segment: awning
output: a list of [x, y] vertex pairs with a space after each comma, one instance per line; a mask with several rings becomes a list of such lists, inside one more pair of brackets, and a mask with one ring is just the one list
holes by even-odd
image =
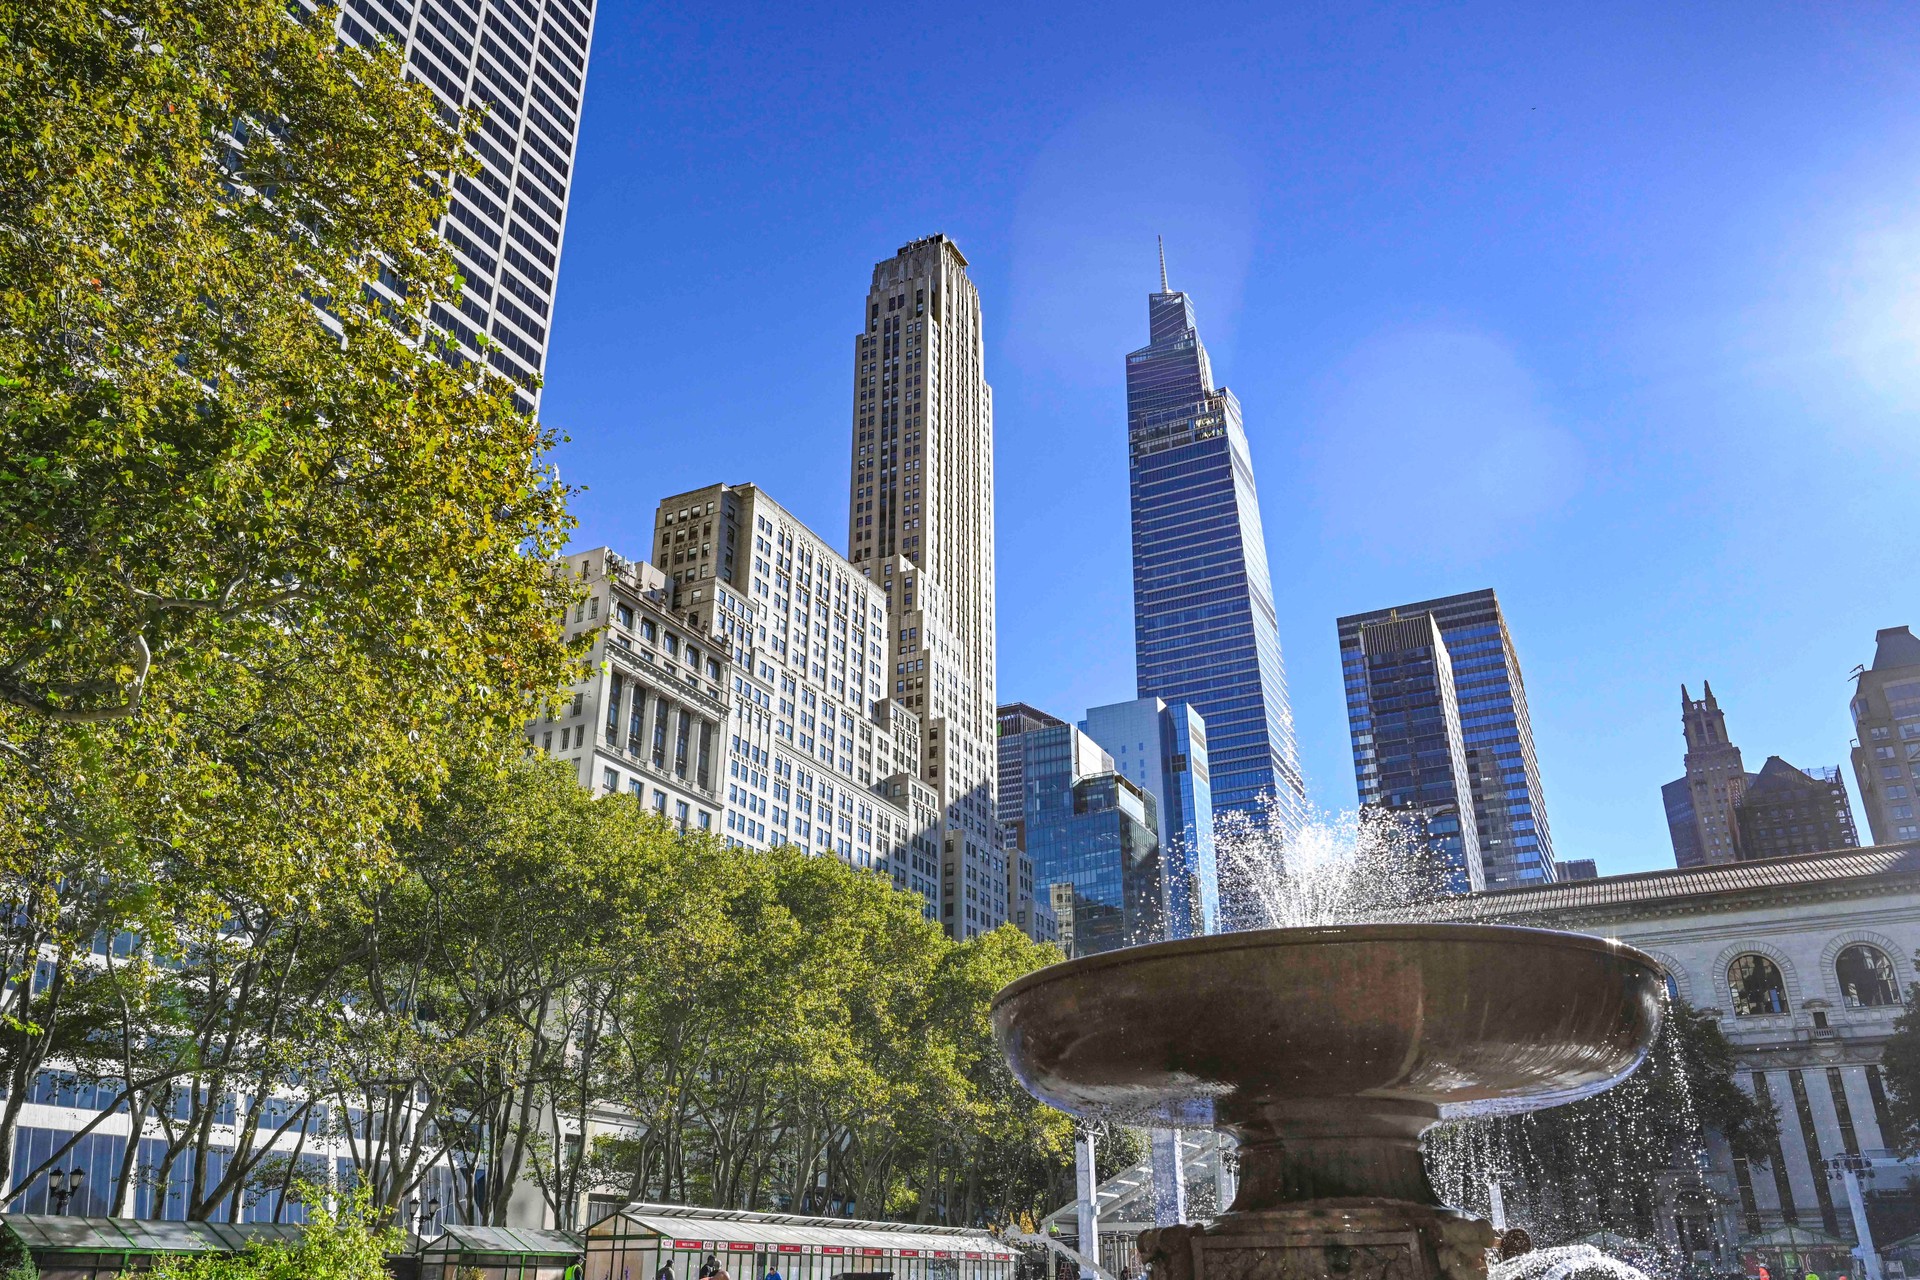
[[688, 1251], [840, 1254], [852, 1257], [915, 1257], [1014, 1260], [1015, 1252], [983, 1230], [740, 1211], [698, 1210], [683, 1206], [634, 1204], [605, 1217], [588, 1229], [588, 1238], [656, 1238], [663, 1248]]
[[530, 1257], [577, 1257], [582, 1253], [583, 1241], [579, 1236], [563, 1232], [515, 1228], [457, 1225], [448, 1225], [437, 1238], [422, 1243], [418, 1250], [421, 1255], [503, 1254]]
[[305, 1228], [294, 1224], [240, 1224], [52, 1215], [0, 1214], [6, 1226], [30, 1249], [42, 1253], [118, 1253], [163, 1254], [235, 1253], [260, 1240], [298, 1240]]

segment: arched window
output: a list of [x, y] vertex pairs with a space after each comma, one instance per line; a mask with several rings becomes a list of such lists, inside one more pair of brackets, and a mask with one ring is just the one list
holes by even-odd
[[1890, 958], [1879, 948], [1866, 944], [1853, 944], [1843, 949], [1836, 959], [1836, 973], [1847, 1007], [1858, 1008], [1894, 1005], [1900, 1002], [1899, 988]]
[[1735, 1013], [1739, 1016], [1749, 1016], [1787, 1013], [1789, 1009], [1783, 978], [1777, 966], [1768, 958], [1753, 953], [1737, 957], [1729, 966], [1728, 979]]

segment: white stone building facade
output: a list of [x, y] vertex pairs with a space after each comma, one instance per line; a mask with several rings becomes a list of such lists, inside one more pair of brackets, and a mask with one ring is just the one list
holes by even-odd
[[1778, 1151], [1766, 1162], [1735, 1160], [1722, 1142], [1712, 1141], [1709, 1177], [1718, 1204], [1713, 1230], [1725, 1250], [1789, 1224], [1856, 1244], [1845, 1188], [1824, 1163], [1837, 1154], [1865, 1154], [1873, 1165], [1864, 1185], [1878, 1246], [1907, 1231], [1920, 1168], [1896, 1157], [1879, 1060], [1920, 972], [1920, 843], [1911, 842], [1823, 854], [1613, 877], [1482, 895], [1473, 900], [1475, 915], [1493, 922], [1536, 923], [1617, 938], [1649, 953], [1666, 967], [1676, 996], [1715, 1015], [1737, 1055], [1739, 1084], [1773, 1099], [1780, 1121]]

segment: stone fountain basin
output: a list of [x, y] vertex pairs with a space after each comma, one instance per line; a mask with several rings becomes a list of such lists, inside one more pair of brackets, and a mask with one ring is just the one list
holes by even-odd
[[1435, 1119], [1510, 1112], [1567, 1103], [1605, 1090], [1636, 1068], [1658, 1032], [1664, 972], [1652, 958], [1622, 943], [1559, 931], [1474, 924], [1371, 924], [1240, 932], [1128, 948], [1046, 967], [1007, 985], [992, 1004], [996, 1035], [1016, 1073], [1033, 1094], [1070, 1114], [1176, 1126], [1218, 1125], [1236, 1130], [1263, 1113], [1309, 1114], [1316, 1099], [1401, 1103]]

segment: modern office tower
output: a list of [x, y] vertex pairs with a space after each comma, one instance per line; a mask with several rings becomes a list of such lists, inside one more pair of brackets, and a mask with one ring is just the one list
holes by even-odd
[[627, 561], [606, 547], [568, 554], [563, 563], [587, 590], [568, 621], [568, 635], [593, 634], [585, 676], [556, 714], [542, 716], [527, 724], [528, 741], [546, 755], [572, 763], [581, 786], [608, 794], [629, 792], [683, 829], [713, 830], [720, 827], [724, 803], [720, 783], [730, 712], [729, 688], [736, 667], [728, 644], [671, 610], [672, 581], [651, 563]]
[[1167, 287], [1163, 257], [1160, 291], [1149, 296], [1150, 345], [1127, 356], [1128, 431], [1138, 695], [1192, 706], [1205, 720], [1211, 751], [1214, 810], [1259, 815], [1268, 796], [1285, 838], [1304, 820], [1305, 802], [1250, 453], [1238, 401], [1226, 387], [1216, 387], [1189, 297]]
[[1560, 860], [1557, 865], [1557, 880], [1561, 882], [1570, 882], [1584, 880], [1593, 880], [1598, 878], [1596, 861], [1591, 859]]
[[1073, 726], [1057, 723], [1024, 733], [1024, 827], [1027, 853], [1033, 860], [1035, 896], [1045, 895], [1051, 903], [1060, 945], [1074, 957], [1167, 938], [1167, 893], [1152, 796], [1116, 768], [1113, 758], [1086, 734]]
[[[922, 732], [918, 715], [884, 695], [880, 662], [885, 651], [886, 605], [880, 590], [756, 486], [717, 484], [664, 499], [656, 514], [654, 563], [671, 578], [670, 614], [732, 660], [725, 737], [716, 748], [715, 785], [723, 800], [721, 832], [729, 841], [758, 849], [788, 843], [890, 875], [896, 887], [923, 895], [931, 919], [938, 901], [938, 795], [920, 775]], [[983, 894], [982, 912], [1004, 909], [1003, 873]]]
[[[455, 177], [450, 213], [441, 231], [456, 252], [466, 284], [457, 311], [435, 305], [433, 322], [520, 386], [523, 408], [536, 405], [545, 360], [594, 16], [594, 0], [352, 0], [341, 6], [338, 27], [343, 37], [365, 47], [387, 39], [404, 51], [410, 76], [428, 85], [445, 109], [490, 108], [471, 141], [481, 163], [478, 175]], [[482, 356], [477, 338], [484, 333], [493, 343]]]
[[1026, 735], [1039, 728], [1061, 726], [1064, 722], [1027, 704], [1015, 702], [996, 709], [996, 816], [1001, 835], [1001, 848], [1007, 859], [1007, 900], [1011, 921], [1036, 941], [1059, 942], [1058, 923], [1054, 915], [1051, 895], [1036, 883], [1032, 856], [1027, 852], [1024, 807], [1025, 753], [1029, 740]]
[[1662, 786], [1662, 796], [1677, 866], [1684, 868], [1730, 862], [1741, 858], [1737, 804], [1753, 776], [1745, 771], [1740, 749], [1729, 741], [1723, 713], [1708, 682], [1702, 699], [1694, 700], [1682, 685], [1682, 722], [1686, 745], [1685, 776]]
[[1340, 618], [1338, 626], [1350, 721], [1364, 704], [1365, 672], [1359, 634], [1365, 625], [1429, 613], [1437, 626], [1451, 664], [1481, 862], [1487, 889], [1553, 882], [1556, 867], [1520, 665], [1495, 592], [1488, 589]]
[[1154, 803], [1166, 885], [1168, 937], [1189, 937], [1215, 932], [1219, 919], [1218, 882], [1213, 826], [1208, 739], [1203, 718], [1188, 704], [1169, 706], [1159, 698], [1146, 698], [1089, 709], [1079, 728], [1109, 753], [1119, 771], [1148, 793]]
[[1810, 854], [1858, 847], [1858, 840], [1845, 784], [1837, 767], [1798, 770], [1778, 756], [1770, 756], [1758, 773], [1748, 780], [1736, 808], [1740, 860], [1749, 860]]
[[996, 753], [997, 757], [996, 814], [1003, 827], [1017, 827], [1024, 819], [1024, 763], [1027, 740], [1024, 735], [1036, 729], [1061, 725], [1065, 722], [1025, 703], [1016, 702], [999, 706], [996, 713]]
[[1454, 668], [1433, 613], [1419, 612], [1361, 624], [1356, 628], [1353, 656], [1346, 664], [1346, 689], [1358, 799], [1364, 809], [1389, 811], [1406, 818], [1415, 836], [1446, 869], [1450, 888], [1459, 893], [1487, 888]]
[[1920, 642], [1906, 625], [1878, 630], [1872, 667], [1858, 669], [1851, 708], [1856, 734], [1851, 756], [1875, 844], [1920, 838], [1920, 820], [1915, 817], [1916, 792], [1920, 792]]
[[[947, 236], [937, 235], [912, 242], [874, 268], [860, 333], [854, 338], [855, 386], [851, 457], [848, 559], [881, 591], [887, 614], [883, 660], [893, 696], [925, 725], [921, 779], [938, 793], [942, 922], [951, 936], [963, 938], [1003, 922], [1006, 874], [996, 821], [994, 551], [992, 395], [984, 377], [981, 312], [964, 256]], [[991, 884], [999, 915], [981, 894]]]

